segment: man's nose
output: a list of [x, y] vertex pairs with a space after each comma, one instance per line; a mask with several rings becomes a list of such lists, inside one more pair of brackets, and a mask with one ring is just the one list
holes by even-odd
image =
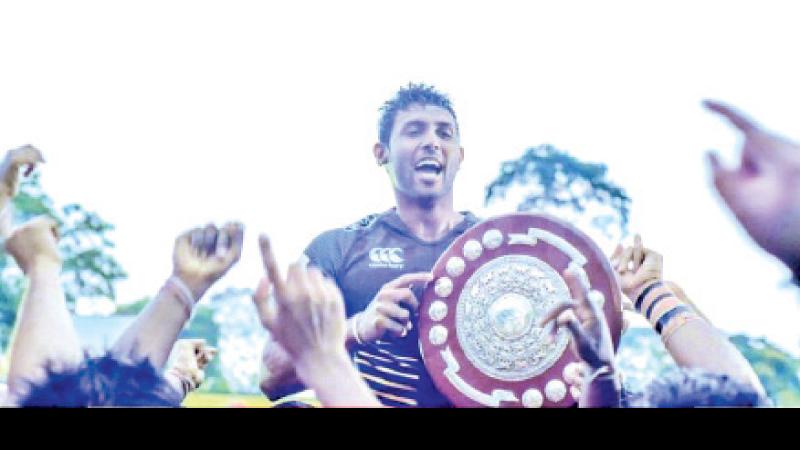
[[433, 133], [426, 133], [424, 142], [422, 146], [425, 151], [432, 152], [436, 152], [442, 149], [441, 141], [434, 131]]

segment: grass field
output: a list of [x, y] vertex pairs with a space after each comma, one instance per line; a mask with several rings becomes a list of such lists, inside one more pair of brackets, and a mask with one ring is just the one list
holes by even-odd
[[236, 408], [240, 407], [249, 408], [269, 408], [289, 400], [299, 400], [307, 402], [315, 406], [320, 406], [318, 401], [309, 395], [299, 394], [281, 399], [275, 404], [262, 395], [217, 394], [213, 393], [193, 392], [187, 396], [182, 405], [188, 408]]

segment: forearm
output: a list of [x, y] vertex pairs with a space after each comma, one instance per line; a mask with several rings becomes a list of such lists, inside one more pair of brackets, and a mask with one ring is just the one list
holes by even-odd
[[59, 277], [61, 268], [60, 264], [48, 262], [34, 265], [28, 272], [29, 286], [23, 297], [10, 350], [11, 355], [8, 378], [11, 393], [16, 394], [25, 380], [41, 380], [44, 374], [44, 366], [49, 362], [65, 365], [78, 365], [82, 358], [79, 340], [71, 318], [67, 309]]
[[114, 345], [113, 350], [117, 355], [132, 359], [148, 358], [157, 369], [162, 369], [170, 354], [179, 334], [191, 316], [191, 310], [186, 302], [175, 289], [165, 284], [156, 296], [128, 327]]
[[670, 335], [664, 337], [664, 343], [667, 350], [673, 358], [678, 366], [685, 368], [698, 368], [709, 372], [727, 375], [733, 379], [751, 385], [760, 395], [765, 395], [765, 391], [752, 366], [722, 332], [718, 330], [702, 319], [688, 321]]
[[684, 303], [684, 296], [677, 297], [666, 282], [662, 286], [653, 287], [641, 301], [641, 311], [661, 336], [667, 350], [679, 367], [686, 368], [698, 368], [709, 372], [723, 374], [741, 382], [748, 383], [760, 393], [764, 394], [764, 389], [749, 363], [724, 334], [714, 327], [689, 304]]
[[346, 352], [342, 351], [341, 353], [307, 357], [297, 362], [296, 369], [299, 377], [309, 388], [313, 389], [323, 406], [328, 407], [381, 407], [380, 403], [363, 380], [347, 356]]

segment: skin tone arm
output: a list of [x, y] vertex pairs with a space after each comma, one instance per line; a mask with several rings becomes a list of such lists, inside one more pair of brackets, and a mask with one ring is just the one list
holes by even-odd
[[[734, 379], [751, 385], [758, 392], [764, 396], [764, 390], [757, 376], [748, 362], [736, 348], [723, 334], [700, 316], [695, 314], [692, 320], [687, 321], [677, 328], [668, 336], [662, 336], [666, 348], [678, 366], [686, 368], [698, 368], [710, 372], [727, 375]], [[610, 260], [617, 271], [623, 292], [634, 303], [645, 290], [656, 282], [661, 281], [663, 285], [653, 288], [644, 296], [640, 311], [644, 311], [660, 296], [671, 295], [679, 299], [672, 291], [667, 283], [663, 283], [663, 257], [655, 251], [643, 247], [641, 239], [637, 234], [634, 240], [634, 246], [625, 248], [619, 246]]]
[[29, 286], [23, 297], [11, 346], [8, 380], [12, 399], [25, 395], [26, 381], [41, 382], [45, 374], [44, 368], [47, 363], [53, 363], [55, 369], [78, 365], [83, 357], [73, 323], [66, 306], [64, 294], [60, 284], [61, 259], [57, 247], [57, 234], [55, 221], [49, 218], [39, 217], [16, 229], [6, 241], [5, 247], [29, 279]]
[[131, 359], [148, 358], [155, 367], [159, 369], [163, 367], [181, 331], [190, 317], [191, 309], [210, 287], [230, 269], [240, 258], [243, 238], [243, 225], [236, 223], [229, 223], [219, 229], [211, 224], [185, 232], [176, 239], [173, 256], [173, 274], [156, 296], [125, 331], [115, 344], [112, 350], [119, 356]]
[[[349, 359], [345, 346], [346, 328], [343, 299], [337, 286], [331, 280], [324, 278], [321, 272], [314, 268], [307, 270], [297, 263], [290, 266], [285, 280], [280, 274], [268, 238], [262, 235], [259, 242], [269, 285], [259, 289], [253, 298], [262, 323], [287, 353], [300, 380], [314, 390], [321, 403], [328, 407], [376, 407], [381, 406]], [[274, 289], [274, 296], [267, 295], [270, 289]]]

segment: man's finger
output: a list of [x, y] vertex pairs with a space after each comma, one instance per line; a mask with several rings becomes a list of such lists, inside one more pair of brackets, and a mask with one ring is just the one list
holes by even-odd
[[614, 251], [613, 252], [609, 259], [611, 263], [613, 268], [616, 269], [616, 265], [618, 262], [623, 250], [623, 246], [621, 244], [617, 244]]
[[410, 318], [410, 314], [408, 310], [399, 306], [399, 305], [392, 303], [385, 302], [381, 302], [376, 306], [376, 310], [383, 315], [396, 320], [397, 321], [404, 324]]
[[758, 127], [756, 123], [733, 108], [723, 103], [711, 100], [704, 101], [704, 106], [711, 111], [726, 117], [735, 127], [746, 133], [756, 130]]
[[286, 290], [286, 286], [280, 273], [268, 235], [262, 234], [259, 237], [259, 245], [263, 264], [267, 275], [274, 287], [277, 296], [283, 296]]
[[633, 257], [633, 247], [626, 247], [623, 251], [618, 263], [617, 268], [617, 272], [624, 272], [630, 270], [629, 266], [631, 261]]
[[324, 303], [327, 293], [324, 284], [324, 277], [321, 271], [314, 267], [310, 267], [306, 272], [309, 283], [309, 294], [313, 302], [318, 303]]
[[226, 265], [232, 264], [240, 259], [243, 245], [244, 226], [238, 222], [225, 223], [225, 225], [219, 234], [221, 239], [218, 239], [217, 248], [217, 255], [223, 256]]
[[215, 251], [217, 244], [218, 234], [218, 230], [213, 224], [209, 223], [203, 230], [203, 234], [202, 253], [205, 255], [212, 255]]
[[395, 288], [393, 289], [384, 289], [378, 294], [387, 300], [396, 303], [403, 303], [410, 307], [412, 311], [416, 311], [419, 306], [419, 302], [416, 296], [410, 288]]
[[564, 271], [563, 277], [569, 289], [572, 299], [576, 302], [578, 306], [589, 306], [588, 295], [589, 287], [584, 277], [578, 272], [583, 270], [582, 269], [574, 268], [569, 268]]
[[387, 317], [383, 316], [377, 317], [375, 322], [376, 328], [380, 332], [387, 331], [396, 337], [403, 337], [407, 332], [405, 325], [397, 322]]
[[560, 314], [569, 309], [574, 309], [577, 305], [574, 301], [568, 300], [561, 302], [552, 308], [541, 317], [539, 321], [539, 327], [545, 327], [549, 323], [556, 319]]
[[405, 274], [387, 283], [384, 287], [389, 288], [400, 288], [407, 287], [412, 284], [418, 284], [423, 285], [426, 283], [430, 282], [433, 278], [432, 274], [428, 272], [417, 272], [415, 273]]
[[637, 233], [634, 238], [634, 242], [632, 259], [633, 265], [633, 272], [637, 271], [643, 262], [644, 256], [644, 251], [641, 236]]

